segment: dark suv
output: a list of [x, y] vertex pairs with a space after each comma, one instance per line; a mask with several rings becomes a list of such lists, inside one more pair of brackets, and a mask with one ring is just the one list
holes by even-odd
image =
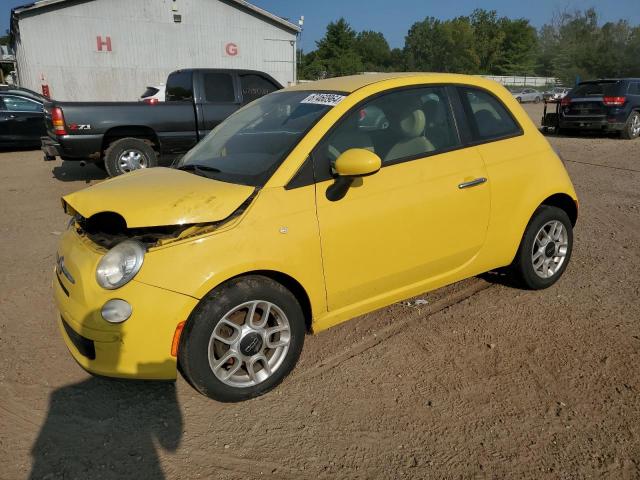
[[569, 92], [561, 102], [559, 121], [560, 130], [567, 129], [597, 130], [619, 132], [622, 138], [634, 139], [640, 136], [640, 78], [628, 78], [626, 79], [610, 79], [582, 82]]

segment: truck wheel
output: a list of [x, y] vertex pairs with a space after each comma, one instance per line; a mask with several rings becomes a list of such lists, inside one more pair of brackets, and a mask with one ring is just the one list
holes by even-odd
[[110, 177], [114, 177], [128, 172], [144, 168], [154, 167], [158, 165], [158, 160], [156, 152], [152, 147], [150, 141], [134, 138], [122, 138], [111, 143], [104, 153], [104, 159], [106, 170]]
[[282, 285], [267, 277], [252, 275], [231, 280], [204, 297], [188, 319], [180, 338], [178, 357], [181, 372], [188, 382], [202, 394], [222, 402], [237, 402], [262, 395], [280, 384], [294, 367], [302, 350], [305, 333], [305, 323], [303, 311], [294, 295]]
[[640, 135], [640, 113], [636, 112], [632, 112], [625, 125], [625, 126], [621, 132], [621, 138], [631, 140], [638, 138]]

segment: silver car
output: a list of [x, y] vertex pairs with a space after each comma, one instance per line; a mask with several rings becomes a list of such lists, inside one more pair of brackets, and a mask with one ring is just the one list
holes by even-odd
[[539, 91], [532, 89], [526, 88], [519, 91], [514, 92], [513, 94], [517, 101], [520, 103], [530, 102], [539, 103], [543, 100], [543, 94]]

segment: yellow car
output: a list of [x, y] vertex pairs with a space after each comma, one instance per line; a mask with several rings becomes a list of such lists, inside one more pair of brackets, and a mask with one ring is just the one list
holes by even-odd
[[399, 300], [508, 265], [527, 289], [547, 288], [559, 279], [569, 263], [578, 208], [576, 193], [561, 160], [508, 91], [492, 81], [463, 75], [418, 73], [351, 76], [302, 84], [265, 96], [233, 114], [171, 168], [144, 169], [113, 179], [63, 197], [63, 206], [72, 219], [59, 244], [54, 283], [61, 332], [74, 359], [89, 372], [105, 376], [150, 379], [175, 379], [178, 369], [199, 392], [221, 401], [239, 401], [265, 393], [280, 383], [298, 361], [306, 333], [317, 332]]

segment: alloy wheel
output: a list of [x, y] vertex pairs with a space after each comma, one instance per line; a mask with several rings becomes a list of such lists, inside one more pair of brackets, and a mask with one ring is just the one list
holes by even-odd
[[535, 273], [540, 277], [546, 279], [554, 276], [560, 269], [564, 263], [568, 250], [569, 237], [566, 229], [560, 221], [553, 220], [544, 224], [536, 234], [531, 254], [531, 259]]
[[210, 369], [220, 381], [227, 385], [235, 387], [251, 387], [263, 382], [273, 375], [281, 366], [288, 352], [291, 339], [291, 328], [287, 316], [278, 306], [270, 302], [261, 300], [253, 300], [237, 306], [225, 314], [215, 327], [211, 335], [208, 346], [208, 356]]
[[636, 137], [640, 136], [640, 115], [636, 114], [633, 119], [631, 126], [631, 132], [633, 137]]

